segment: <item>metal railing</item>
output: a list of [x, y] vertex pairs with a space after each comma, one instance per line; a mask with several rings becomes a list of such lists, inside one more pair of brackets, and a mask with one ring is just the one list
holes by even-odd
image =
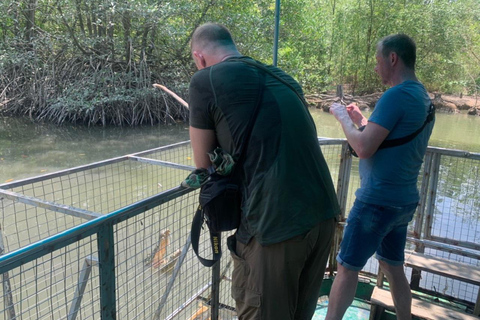
[[[218, 267], [212, 269], [203, 267], [190, 249], [189, 233], [191, 221], [197, 205], [197, 191], [180, 188], [179, 184], [193, 168], [192, 154], [189, 141], [20, 181], [0, 185], [0, 271], [3, 287], [2, 300], [4, 319], [193, 319], [194, 315], [207, 314], [224, 319], [235, 319], [230, 294], [231, 259], [225, 251]], [[478, 264], [478, 246], [480, 203], [479, 180], [480, 154], [429, 147], [419, 181], [422, 198], [416, 217], [411, 226], [410, 238], [413, 249], [467, 263]], [[337, 193], [344, 219], [354, 200], [354, 192], [359, 185], [358, 160], [351, 157], [344, 139], [322, 139], [319, 142], [337, 187]], [[472, 302], [477, 291], [471, 285], [459, 284], [451, 285], [448, 279], [427, 276], [419, 284], [427, 289], [442, 288], [442, 293]], [[210, 246], [208, 231], [201, 236], [200, 253], [209, 258]], [[340, 231], [329, 262], [332, 271], [335, 267], [334, 256], [341, 238]], [[374, 275], [377, 269], [376, 261], [372, 259], [363, 270]], [[224, 235], [221, 245], [226, 248]]]

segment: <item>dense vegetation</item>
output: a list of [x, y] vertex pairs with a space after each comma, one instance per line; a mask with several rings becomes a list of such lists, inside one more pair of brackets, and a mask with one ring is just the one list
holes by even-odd
[[[211, 21], [223, 23], [230, 28], [242, 53], [267, 62], [272, 63], [275, 0], [177, 0], [173, 1], [131, 0], [17, 0], [0, 1], [0, 112], [11, 114], [26, 114], [33, 119], [58, 122], [83, 122], [90, 125], [102, 124], [131, 125], [186, 120], [187, 110], [157, 89], [152, 88], [152, 83], [162, 83], [186, 98], [189, 78], [195, 70], [189, 52], [189, 39], [194, 28], [204, 22]], [[409, 34], [416, 40], [418, 48], [418, 75], [431, 91], [477, 94], [480, 83], [480, 0], [284, 0], [282, 3], [278, 65], [295, 76], [308, 92], [317, 92], [332, 88], [336, 84], [345, 84], [357, 94], [383, 89], [373, 70], [375, 62], [375, 45], [378, 39], [391, 33], [402, 32]]]

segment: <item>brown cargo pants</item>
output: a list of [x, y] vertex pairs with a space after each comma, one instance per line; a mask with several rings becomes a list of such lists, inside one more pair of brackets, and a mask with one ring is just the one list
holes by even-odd
[[[236, 308], [240, 320], [260, 319], [265, 320], [286, 320], [290, 319], [301, 320], [311, 319], [314, 314], [335, 230], [335, 219], [332, 219], [322, 222], [307, 233], [273, 245], [262, 246], [253, 238], [247, 246], [235, 240], [236, 245], [235, 252], [230, 251], [234, 262], [234, 268], [232, 278], [232, 296], [236, 302]], [[229, 239], [230, 244], [233, 239]]]

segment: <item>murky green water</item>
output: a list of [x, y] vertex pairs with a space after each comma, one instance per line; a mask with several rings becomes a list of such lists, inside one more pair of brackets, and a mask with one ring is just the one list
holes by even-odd
[[[33, 123], [26, 119], [0, 118], [0, 184], [12, 179], [16, 180], [56, 171], [110, 158], [140, 151], [189, 139], [188, 134], [188, 125], [183, 124], [164, 126], [160, 125], [131, 128], [105, 128], [97, 127], [91, 128], [70, 125], [60, 126]], [[480, 117], [463, 114], [437, 114], [437, 122], [429, 145], [465, 150], [473, 152], [480, 152]], [[344, 138], [340, 125], [333, 116], [320, 110], [311, 110], [317, 126], [318, 136]]]
[[188, 125], [183, 124], [163, 126], [149, 126], [133, 128], [121, 128], [115, 127], [105, 128], [97, 127], [89, 128], [81, 126], [60, 126], [40, 124], [36, 124], [24, 119], [0, 118], [0, 184], [11, 179], [15, 180], [43, 174], [132, 153], [178, 142], [188, 140]]

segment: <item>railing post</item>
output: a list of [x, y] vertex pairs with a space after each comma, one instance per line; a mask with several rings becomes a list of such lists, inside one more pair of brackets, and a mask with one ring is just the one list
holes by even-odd
[[101, 227], [97, 234], [98, 240], [99, 268], [100, 274], [100, 295], [101, 317], [102, 320], [111, 320], [116, 319], [116, 297], [115, 290], [116, 292], [115, 273], [115, 260], [113, 223], [107, 223]]
[[[5, 308], [5, 319], [9, 320], [16, 319], [16, 317], [13, 299], [11, 288], [11, 285], [8, 272], [4, 272], [1, 276], [2, 280], [4, 306]], [[5, 248], [3, 238], [3, 232], [0, 225], [0, 256], [4, 254]]]
[[273, 65], [277, 67], [278, 57], [278, 42], [279, 36], [280, 16], [280, 0], [276, 0], [275, 3], [275, 24], [274, 33], [273, 54]]
[[350, 151], [349, 151], [347, 142], [345, 141], [342, 145], [340, 162], [339, 167], [339, 171], [337, 183], [337, 199], [339, 203], [341, 210], [342, 220], [344, 220], [346, 215], [346, 205], [348, 194], [350, 178], [351, 173], [352, 157]]
[[[414, 225], [413, 237], [416, 239], [422, 239], [422, 234], [423, 226], [426, 214], [426, 208], [429, 192], [429, 182], [431, 177], [431, 173], [432, 161], [433, 154], [427, 150], [424, 161], [424, 166], [422, 176], [422, 182], [420, 190], [420, 200]], [[412, 269], [411, 277], [410, 282], [410, 288], [416, 290], [419, 288], [421, 275], [421, 271], [416, 269]], [[424, 253], [424, 244], [419, 242], [415, 242], [415, 252]]]
[[432, 156], [431, 175], [429, 180], [428, 197], [428, 201], [425, 209], [426, 217], [425, 215], [424, 237], [429, 240], [431, 237], [433, 221], [433, 217], [435, 208], [435, 203], [437, 191], [438, 181], [440, 172], [441, 154], [439, 153], [434, 153], [433, 158]]
[[[415, 239], [429, 238], [431, 234], [431, 229], [433, 221], [433, 215], [435, 203], [436, 189], [438, 181], [440, 161], [440, 154], [427, 151], [425, 156], [424, 167], [422, 182], [420, 193], [420, 206], [419, 206], [415, 223], [414, 236]], [[414, 290], [418, 290], [420, 286], [421, 271], [416, 269], [412, 269], [410, 284], [410, 288]], [[415, 244], [415, 252], [424, 253], [425, 247], [423, 243], [420, 242]]]
[[[426, 209], [428, 198], [432, 167], [432, 163], [433, 153], [428, 151], [427, 151], [425, 155], [424, 166], [422, 176], [422, 182], [420, 190], [420, 200], [415, 220], [414, 229], [414, 233], [413, 235], [415, 239], [422, 239], [423, 226], [425, 218], [426, 213]], [[415, 251], [422, 253], [424, 252], [424, 245], [421, 243], [415, 243]]]
[[333, 276], [333, 271], [336, 270], [336, 255], [339, 250], [339, 247], [343, 237], [343, 230], [345, 223], [346, 209], [348, 194], [351, 170], [352, 161], [352, 157], [350, 151], [349, 151], [347, 142], [346, 141], [342, 143], [341, 155], [338, 175], [337, 182], [337, 199], [339, 203], [341, 211], [341, 217], [337, 227], [332, 248], [330, 253], [329, 264], [329, 268], [330, 276]]

